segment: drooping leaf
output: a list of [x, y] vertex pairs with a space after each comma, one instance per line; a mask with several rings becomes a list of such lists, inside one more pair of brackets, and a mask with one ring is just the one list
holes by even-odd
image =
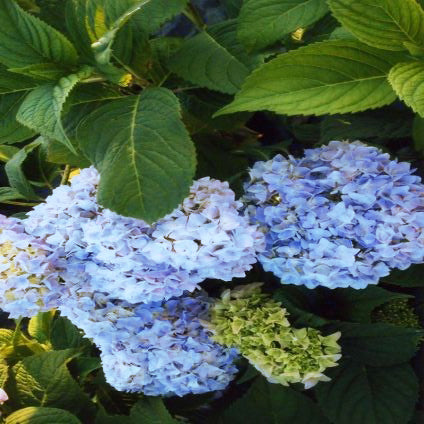
[[12, 0], [0, 0], [0, 62], [9, 67], [23, 67], [29, 65], [44, 63], [54, 63], [71, 66], [76, 64], [77, 60], [77, 54], [75, 49], [71, 43], [59, 32], [34, 16], [23, 10]]
[[59, 351], [51, 351], [32, 356], [25, 358], [13, 367], [13, 376], [16, 383], [16, 387], [20, 401], [23, 406], [41, 406], [62, 408], [77, 413], [84, 407], [88, 400], [81, 388], [71, 376], [66, 365], [76, 354], [75, 350], [70, 349]]
[[258, 50], [267, 46], [281, 39], [286, 35], [301, 27], [307, 26], [318, 20], [328, 12], [328, 8], [325, 0], [244, 0], [238, 20], [239, 24], [238, 34], [240, 39], [246, 46], [250, 50]]
[[315, 389], [320, 407], [333, 423], [342, 424], [406, 424], [412, 415], [418, 395], [418, 381], [410, 365], [402, 364], [389, 367], [375, 367], [367, 366], [351, 361], [346, 361], [326, 373], [332, 378], [331, 382], [318, 384]]
[[24, 199], [26, 198], [16, 190], [10, 187], [0, 187], [0, 202], [13, 200]]
[[30, 336], [34, 338], [40, 343], [46, 343], [50, 338], [51, 327], [53, 318], [55, 314], [55, 311], [50, 311], [46, 312], [41, 312], [31, 318], [28, 324], [28, 332]]
[[229, 94], [234, 94], [239, 90], [244, 80], [249, 73], [248, 67], [228, 50], [221, 45], [210, 35], [206, 32], [202, 32], [197, 35], [185, 41], [177, 52], [170, 58], [169, 65], [170, 70], [179, 76], [196, 85]]
[[41, 140], [38, 139], [33, 142], [27, 145], [20, 150], [6, 163], [5, 170], [11, 187], [18, 191], [22, 195], [27, 199], [32, 200], [41, 200], [41, 198], [35, 193], [22, 168], [22, 166], [28, 155], [30, 153], [41, 145]]
[[331, 326], [332, 331], [336, 329], [342, 332], [342, 337], [340, 341], [342, 348], [342, 354], [350, 357], [365, 364], [372, 366], [389, 366], [407, 362], [414, 355], [423, 336], [423, 332], [417, 329], [400, 327], [389, 324], [381, 323], [367, 324], [345, 323], [339, 323]]
[[5, 424], [75, 424], [81, 424], [79, 419], [69, 412], [62, 409], [39, 407], [27, 407], [22, 409], [21, 409], [14, 412], [5, 419]]
[[43, 136], [54, 139], [62, 143], [75, 154], [77, 154], [72, 144], [69, 140], [64, 130], [62, 123], [62, 111], [66, 100], [72, 90], [81, 79], [87, 76], [91, 71], [90, 67], [78, 73], [60, 79], [57, 84], [53, 83], [43, 85], [30, 92], [23, 102], [17, 114], [17, 120], [24, 125], [38, 132]]
[[377, 48], [394, 51], [399, 50], [406, 50], [405, 44], [419, 45], [423, 45], [424, 39], [424, 12], [415, 0], [328, 0], [329, 6], [333, 14], [342, 24], [346, 28], [357, 37], [361, 41]]
[[152, 222], [170, 212], [182, 201], [187, 194], [193, 178], [195, 166], [194, 148], [188, 134], [181, 121], [179, 102], [171, 91], [161, 88], [145, 89], [142, 94], [112, 101], [96, 110], [83, 121], [78, 130], [78, 137], [81, 149], [100, 171], [101, 179], [98, 191], [98, 201], [104, 206], [126, 216], [132, 216]]
[[14, 146], [2, 145], [0, 145], [0, 161], [4, 162], [8, 162], [19, 150], [20, 149]]
[[424, 62], [409, 62], [398, 63], [391, 69], [388, 78], [394, 90], [403, 101], [422, 117], [424, 117], [424, 90], [423, 86], [424, 82]]
[[63, 317], [57, 317], [54, 321], [52, 325], [51, 334], [51, 341], [52, 345], [55, 350], [63, 350], [72, 348], [76, 349], [81, 347], [84, 343], [84, 341], [81, 333], [76, 326], [73, 325], [67, 318]]
[[236, 94], [235, 101], [217, 113], [221, 114], [242, 111], [268, 110], [278, 113], [290, 115], [302, 114], [307, 115], [311, 114], [316, 115], [355, 112], [383, 106], [395, 100], [396, 96], [387, 80], [387, 76], [392, 65], [399, 61], [400, 55], [393, 53], [388, 55], [381, 51], [358, 42], [346, 40], [337, 40], [313, 44], [281, 55], [254, 71], [246, 80], [240, 92]]
[[180, 421], [174, 419], [170, 414], [163, 403], [162, 399], [158, 397], [146, 397], [135, 404], [131, 410], [131, 414], [130, 415], [132, 422], [136, 423], [136, 422], [152, 424], [178, 424]]
[[17, 112], [22, 102], [26, 95], [26, 93], [19, 92], [15, 93], [11, 93], [0, 96], [0, 115], [1, 119], [0, 134], [0, 144], [12, 144], [20, 142], [29, 138], [35, 134], [32, 130], [20, 124], [16, 119]]
[[258, 378], [253, 384], [245, 396], [235, 402], [213, 421], [222, 424], [270, 423], [271, 424], [294, 423], [323, 424], [330, 424], [314, 402], [304, 395], [299, 392], [287, 387], [281, 385], [268, 383], [264, 378]]

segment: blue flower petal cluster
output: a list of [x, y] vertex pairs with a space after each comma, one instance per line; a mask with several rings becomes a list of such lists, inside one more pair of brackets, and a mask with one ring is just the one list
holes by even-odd
[[92, 338], [101, 351], [101, 356], [106, 380], [114, 387], [121, 391], [140, 392], [153, 396], [162, 395], [176, 395], [181, 396], [191, 393], [195, 394], [224, 389], [234, 377], [237, 370], [234, 364], [237, 354], [235, 350], [221, 346], [210, 338], [211, 333], [201, 324], [201, 320], [208, 320], [211, 300], [204, 296], [174, 298], [166, 301], [132, 305], [121, 301], [111, 301], [108, 297], [98, 293], [94, 295], [79, 293], [65, 300], [61, 307], [61, 312], [82, 329], [88, 337]]
[[264, 238], [255, 225], [249, 224], [248, 218], [241, 215], [242, 203], [235, 200], [234, 192], [229, 188], [228, 183], [206, 178], [194, 182], [189, 195], [177, 209], [151, 226], [140, 220], [121, 216], [100, 206], [95, 199], [100, 175], [94, 168], [88, 168], [72, 179], [70, 186], [61, 186], [55, 189], [50, 197], [28, 214], [25, 225], [28, 232], [42, 239], [53, 248], [63, 249], [67, 258], [61, 277], [70, 284], [79, 284], [84, 291], [105, 293], [112, 298], [134, 303], [146, 303], [165, 300], [197, 289], [199, 283], [209, 277], [228, 281], [235, 277], [243, 277], [256, 261], [256, 252], [264, 248]]
[[11, 318], [17, 318], [21, 316], [29, 317], [41, 312], [57, 307], [60, 300], [65, 293], [66, 289], [64, 285], [59, 282], [58, 271], [54, 265], [58, 257], [58, 252], [51, 250], [49, 246], [38, 239], [26, 233], [21, 221], [0, 215], [0, 308], [9, 314]]
[[380, 278], [386, 276], [392, 268], [405, 269], [414, 263], [424, 262], [424, 186], [418, 176], [414, 175], [409, 163], [395, 161], [379, 149], [357, 142], [352, 143], [333, 141], [326, 146], [306, 150], [303, 158], [298, 159], [291, 156], [287, 159], [280, 155], [267, 162], [257, 162], [250, 171], [250, 179], [245, 186], [244, 202], [252, 224], [259, 224], [266, 235], [266, 251], [258, 256], [265, 270], [273, 272], [285, 283], [304, 285], [311, 289], [320, 285], [332, 288], [350, 286], [359, 289], [371, 284], [377, 284]]

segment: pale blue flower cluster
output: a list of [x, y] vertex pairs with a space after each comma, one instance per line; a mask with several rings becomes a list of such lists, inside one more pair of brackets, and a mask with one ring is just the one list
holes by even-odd
[[210, 332], [201, 325], [201, 319], [207, 319], [210, 300], [203, 296], [189, 296], [206, 277], [229, 281], [235, 277], [243, 277], [255, 262], [257, 252], [263, 250], [265, 243], [263, 234], [240, 213], [243, 207], [227, 184], [207, 177], [194, 182], [188, 196], [176, 210], [152, 225], [136, 219], [124, 217], [101, 207], [95, 199], [100, 176], [94, 168], [88, 168], [73, 178], [70, 185], [56, 188], [46, 202], [35, 207], [24, 222], [25, 230], [57, 253], [56, 268], [67, 292], [58, 303], [58, 309], [83, 331], [100, 348], [106, 380], [118, 390], [143, 392], [148, 395], [183, 395], [224, 389], [233, 378], [237, 370], [233, 364], [237, 354], [233, 349], [220, 346], [209, 338]]
[[57, 307], [60, 300], [67, 290], [59, 280], [58, 271], [54, 265], [60, 256], [58, 251], [53, 251], [46, 243], [26, 233], [20, 220], [0, 215], [0, 308], [9, 314], [11, 318], [17, 318], [21, 316], [32, 316], [44, 311]]
[[63, 249], [67, 258], [67, 265], [62, 276], [66, 281], [79, 283], [74, 275], [79, 275], [84, 291], [105, 293], [111, 297], [132, 303], [161, 301], [198, 289], [198, 284], [208, 277], [228, 281], [235, 277], [243, 277], [256, 261], [256, 252], [264, 247], [263, 235], [240, 214], [242, 203], [235, 200], [234, 193], [227, 184], [207, 177], [194, 182], [189, 195], [177, 209], [153, 225], [148, 225], [144, 221], [121, 216], [107, 209], [101, 208], [95, 199], [100, 174], [93, 168], [81, 170], [81, 174], [73, 178], [70, 186], [61, 186], [55, 189], [52, 195], [28, 214], [24, 224], [28, 232], [42, 239], [53, 248]]
[[106, 379], [111, 385], [119, 390], [144, 393], [148, 395], [177, 395], [181, 396], [191, 393], [197, 394], [224, 389], [234, 377], [237, 370], [234, 364], [237, 354], [235, 350], [221, 346], [210, 339], [210, 332], [204, 328], [200, 321], [208, 319], [211, 300], [203, 296], [174, 298], [168, 301], [134, 305], [119, 301], [112, 301], [98, 293], [93, 296], [71, 296], [61, 307], [61, 312], [82, 329], [99, 346]]
[[250, 179], [245, 186], [244, 202], [247, 206], [246, 213], [254, 224], [259, 224], [266, 235], [266, 252], [259, 254], [259, 259], [266, 271], [271, 271], [285, 283], [304, 285], [311, 289], [320, 285], [332, 288], [350, 286], [359, 289], [378, 282], [381, 277], [387, 276], [392, 268], [405, 269], [414, 263], [422, 263], [424, 259], [424, 186], [418, 176], [412, 174], [410, 164], [393, 160], [379, 149], [356, 142], [352, 143], [333, 141], [326, 146], [306, 150], [303, 158], [297, 159], [291, 156], [287, 159], [280, 155], [267, 162], [257, 162], [250, 171]]

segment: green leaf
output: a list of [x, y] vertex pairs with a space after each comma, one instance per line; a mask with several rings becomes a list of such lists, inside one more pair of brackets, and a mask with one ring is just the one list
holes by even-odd
[[0, 202], [15, 200], [25, 199], [25, 197], [17, 191], [17, 190], [10, 187], [0, 187]]
[[0, 94], [8, 93], [12, 93], [22, 91], [27, 91], [37, 86], [37, 82], [30, 78], [14, 73], [8, 71], [4, 66], [0, 65]]
[[51, 336], [51, 341], [52, 345], [55, 350], [59, 350], [73, 348], [80, 348], [84, 343], [82, 335], [79, 329], [70, 322], [67, 318], [63, 317], [57, 317], [54, 321], [52, 325]]
[[57, 80], [66, 75], [66, 70], [60, 67], [56, 64], [50, 63], [42, 63], [40, 64], [35, 64], [17, 68], [9, 68], [8, 71], [12, 72], [27, 76], [33, 78], [41, 80]]
[[315, 391], [321, 408], [333, 423], [342, 424], [406, 424], [413, 413], [414, 407], [418, 397], [418, 381], [410, 365], [402, 364], [384, 368], [378, 368], [367, 366], [351, 361], [346, 361], [327, 372], [332, 379], [330, 382], [317, 385]]
[[62, 143], [75, 154], [78, 154], [66, 134], [63, 127], [61, 118], [63, 107], [68, 96], [72, 90], [81, 79], [88, 76], [92, 69], [85, 69], [80, 72], [60, 79], [57, 84], [53, 83], [41, 86], [30, 92], [22, 104], [17, 115], [17, 120], [24, 125], [38, 132], [43, 136], [54, 139]]
[[18, 92], [16, 93], [11, 93], [0, 96], [0, 113], [2, 124], [0, 127], [0, 144], [11, 144], [20, 142], [29, 138], [35, 134], [33, 131], [17, 122], [16, 117], [18, 111], [27, 93]]
[[372, 46], [382, 49], [395, 51], [406, 50], [405, 43], [409, 43], [414, 45], [422, 45], [424, 41], [424, 12], [415, 0], [328, 0], [328, 4], [334, 16], [352, 33], [360, 40]]
[[414, 144], [414, 148], [418, 151], [423, 152], [424, 150], [424, 118], [423, 118], [418, 115], [416, 115], [413, 121], [412, 136]]
[[0, 145], [0, 161], [4, 162], [8, 162], [19, 150], [19, 148], [12, 146], [4, 145]]
[[232, 55], [249, 69], [249, 71], [253, 70], [264, 62], [264, 54], [252, 54], [248, 52], [243, 44], [238, 40], [237, 33], [238, 19], [233, 19], [224, 21], [208, 27], [208, 32], [214, 39], [218, 43], [222, 46]]
[[408, 110], [404, 110], [384, 108], [355, 114], [326, 116], [321, 122], [320, 143], [327, 143], [332, 140], [357, 140], [381, 143], [388, 142], [386, 140], [408, 138], [411, 136], [411, 122], [414, 115]]
[[114, 100], [96, 110], [83, 121], [78, 130], [78, 137], [81, 149], [100, 171], [101, 179], [98, 191], [98, 199], [100, 204], [125, 216], [130, 216], [152, 222], [172, 211], [188, 194], [195, 170], [195, 157], [193, 144], [180, 119], [180, 108], [178, 100], [171, 91], [161, 88], [151, 88], [143, 91], [141, 95]]
[[102, 65], [109, 64], [112, 56], [112, 45], [115, 39], [117, 33], [127, 22], [129, 20], [147, 4], [152, 0], [143, 0], [138, 2], [134, 4], [122, 13], [110, 26], [107, 31], [100, 35], [100, 38], [94, 43], [91, 46], [94, 52], [95, 58], [98, 63]]
[[301, 27], [310, 25], [321, 18], [329, 11], [325, 0], [245, 0], [241, 9], [239, 17], [239, 27], [238, 34], [240, 39], [246, 46], [250, 50], [259, 50], [282, 39], [286, 35]]
[[411, 328], [405, 328], [383, 323], [366, 324], [346, 323], [339, 323], [330, 326], [332, 331], [335, 329], [341, 331], [342, 335], [340, 342], [342, 349], [342, 355], [350, 357], [365, 364], [373, 366], [389, 366], [408, 361], [414, 355], [423, 336], [423, 331]]
[[32, 407], [27, 407], [14, 412], [5, 419], [5, 424], [76, 424], [81, 424], [81, 422], [72, 414], [64, 410], [54, 408]]
[[350, 288], [336, 289], [333, 292], [336, 297], [336, 301], [339, 305], [343, 315], [343, 319], [349, 321], [351, 320], [356, 322], [367, 323], [371, 323], [371, 314], [376, 307], [395, 299], [403, 299], [411, 296], [386, 290], [377, 286], [369, 286], [364, 289], [358, 290]]
[[52, 323], [55, 313], [55, 311], [50, 311], [46, 312], [41, 312], [31, 318], [28, 324], [28, 334], [32, 337], [36, 339], [40, 343], [46, 343], [50, 338], [51, 327]]
[[290, 388], [275, 384], [270, 384], [263, 378], [258, 378], [252, 385], [246, 395], [235, 402], [217, 418], [216, 422], [220, 424], [235, 424], [258, 423], [276, 424], [291, 423], [326, 424], [330, 423], [324, 416], [315, 403], [306, 396]]
[[424, 62], [409, 62], [399, 63], [390, 70], [388, 78], [393, 88], [400, 98], [417, 113], [423, 117], [424, 117], [424, 89], [423, 85], [424, 81]]
[[15, 189], [28, 200], [39, 200], [41, 199], [34, 191], [30, 183], [26, 177], [22, 168], [24, 162], [32, 151], [37, 148], [41, 145], [41, 141], [42, 140], [38, 139], [33, 142], [27, 145], [20, 150], [6, 163], [5, 170], [11, 187]]
[[71, 376], [67, 367], [67, 363], [76, 356], [76, 351], [72, 349], [59, 351], [51, 351], [32, 356], [25, 358], [13, 367], [13, 375], [16, 382], [16, 387], [21, 404], [31, 406], [48, 406], [66, 409], [77, 413], [84, 407], [88, 400], [81, 388]]
[[174, 419], [173, 419], [163, 403], [162, 399], [158, 397], [146, 397], [137, 402], [133, 407], [131, 411], [130, 415], [132, 422], [136, 423], [157, 424], [176, 424], [180, 422]]
[[185, 41], [177, 52], [170, 58], [169, 65], [169, 69], [176, 74], [186, 80], [199, 86], [229, 94], [234, 94], [239, 90], [244, 80], [250, 72], [247, 66], [243, 63], [228, 50], [221, 45], [210, 35], [206, 32], [202, 32], [197, 35]]
[[424, 265], [420, 264], [413, 264], [406, 270], [392, 270], [389, 276], [383, 278], [382, 281], [386, 283], [403, 287], [424, 287], [424, 278], [423, 280]]
[[45, 23], [21, 9], [13, 0], [0, 0], [0, 62], [9, 67], [23, 67], [29, 65], [44, 63], [56, 63], [71, 66], [76, 64], [77, 60], [77, 54], [72, 44], [60, 33]]
[[354, 41], [344, 40], [338, 40], [312, 44], [281, 55], [254, 71], [246, 80], [233, 102], [219, 111], [217, 115], [242, 111], [269, 110], [278, 113], [290, 115], [302, 114], [307, 115], [317, 115], [354, 112], [383, 106], [394, 101], [396, 96], [387, 80], [388, 73], [393, 64], [399, 61], [399, 55], [394, 53], [388, 55], [384, 52]]
[[108, 415], [104, 409], [102, 408], [101, 407], [96, 417], [96, 419], [95, 424], [134, 424], [130, 417], [125, 415]]

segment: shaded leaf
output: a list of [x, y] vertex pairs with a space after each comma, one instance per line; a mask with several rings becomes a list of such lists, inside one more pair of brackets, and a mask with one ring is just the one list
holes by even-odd
[[81, 424], [77, 417], [66, 411], [61, 409], [54, 408], [32, 407], [27, 407], [14, 412], [5, 419], [5, 424], [76, 424]]

